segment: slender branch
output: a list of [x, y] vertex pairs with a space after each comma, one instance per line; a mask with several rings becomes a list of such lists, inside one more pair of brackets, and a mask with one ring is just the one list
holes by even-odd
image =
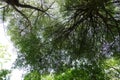
[[19, 3], [19, 0], [6, 0], [4, 1], [10, 5], [23, 8], [27, 8], [32, 9], [45, 13], [46, 15], [50, 15], [46, 12], [49, 8], [50, 10], [50, 7], [54, 4], [55, 0], [46, 10], [43, 10], [39, 8], [26, 4], [23, 4]]
[[30, 22], [27, 16], [24, 14], [14, 6], [11, 6], [19, 13], [29, 22]]
[[[26, 28], [29, 26], [31, 26], [31, 22], [25, 14], [24, 14], [14, 6], [12, 6], [15, 10], [23, 16], [28, 22], [28, 24]], [[19, 31], [22, 32], [24, 30]], [[30, 30], [31, 30], [31, 29], [30, 28]]]
[[15, 5], [22, 8], [27, 8], [34, 9], [38, 11], [44, 12], [45, 14], [46, 10], [42, 10], [36, 7], [30, 6], [32, 5], [29, 5], [25, 4], [27, 5], [21, 4], [17, 4], [19, 5]]
[[111, 29], [110, 27], [109, 29], [108, 23], [106, 22], [108, 22], [107, 18], [106, 18], [98, 12], [97, 14], [103, 21], [107, 28], [110, 32], [112, 35], [113, 39], [115, 39], [114, 35]]

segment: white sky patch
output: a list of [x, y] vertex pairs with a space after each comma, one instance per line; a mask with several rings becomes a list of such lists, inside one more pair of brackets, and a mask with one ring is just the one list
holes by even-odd
[[22, 70], [16, 69], [14, 69], [10, 76], [11, 76], [10, 80], [23, 80], [22, 76], [24, 76], [21, 74], [27, 73]]
[[[11, 41], [10, 42], [10, 37], [8, 36], [7, 35], [5, 31], [5, 26], [7, 25], [6, 23], [3, 27], [3, 24], [0, 20], [0, 44], [4, 45], [2, 46], [7, 46], [7, 52], [11, 55], [6, 55], [4, 56], [10, 58], [10, 60], [6, 62], [5, 61], [2, 65], [2, 69], [9, 69], [10, 70], [12, 66], [13, 63], [17, 57], [17, 52], [16, 54], [15, 49]], [[13, 69], [10, 75], [10, 80], [22, 80], [22, 74], [24, 73], [23, 70]], [[4, 60], [3, 59], [3, 61], [4, 61]]]

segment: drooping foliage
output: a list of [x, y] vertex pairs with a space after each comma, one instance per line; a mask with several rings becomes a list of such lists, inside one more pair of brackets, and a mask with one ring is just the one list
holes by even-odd
[[[107, 57], [108, 58], [119, 57], [120, 45], [119, 41], [120, 29], [119, 8], [119, 4], [120, 2], [117, 0], [62, 0], [56, 0], [52, 2], [53, 1], [46, 0], [36, 1], [36, 2], [32, 0], [26, 2], [23, 0], [23, 3], [29, 3], [29, 5], [36, 5], [37, 10], [29, 7], [30, 8], [26, 7], [19, 6], [19, 8], [16, 4], [12, 5], [8, 2], [8, 6], [12, 6], [8, 8], [4, 7], [5, 11], [9, 8], [8, 13], [9, 16], [10, 22], [8, 26], [8, 32], [11, 37], [12, 40], [15, 44], [16, 48], [18, 48], [18, 58], [16, 61], [16, 66], [23, 67], [25, 67], [30, 66], [30, 70], [37, 70], [39, 73], [46, 74], [50, 73], [53, 70], [54, 73], [59, 73], [58, 77], [55, 79], [62, 80], [73, 80], [73, 78], [76, 78], [76, 80], [79, 80], [80, 76], [82, 76], [81, 80], [89, 80], [94, 77], [95, 80], [108, 80], [108, 76], [106, 74], [105, 70], [109, 70], [102, 66]], [[85, 57], [86, 63], [81, 61], [82, 59], [83, 61]], [[80, 66], [85, 63], [85, 65], [81, 67]], [[14, 16], [10, 16], [11, 13]], [[62, 73], [65, 72], [64, 76]], [[77, 77], [75, 75], [76, 73]]]

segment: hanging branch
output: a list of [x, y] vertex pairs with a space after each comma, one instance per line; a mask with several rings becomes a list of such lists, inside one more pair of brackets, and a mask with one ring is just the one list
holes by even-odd
[[30, 5], [24, 4], [22, 4], [18, 1], [20, 0], [5, 0], [3, 1], [10, 5], [19, 7], [23, 8], [27, 8], [34, 9], [38, 11], [45, 12], [45, 10], [42, 10], [36, 7]]
[[[71, 17], [71, 19], [68, 19], [68, 24], [69, 22], [70, 26], [67, 30], [65, 27], [65, 31], [62, 32], [66, 33], [69, 32], [69, 33], [71, 32], [77, 27], [81, 24], [85, 22], [86, 21], [91, 22], [93, 24], [97, 24], [95, 20], [93, 21], [92, 22], [92, 18], [95, 18], [99, 20], [100, 19], [101, 21], [99, 22], [103, 23], [100, 25], [105, 24], [105, 28], [106, 26], [107, 28], [110, 32], [112, 35], [114, 40], [114, 36], [115, 36], [113, 32], [112, 31], [112, 27], [110, 27], [111, 23], [108, 22], [111, 22], [111, 19], [114, 23], [115, 28], [116, 26], [116, 31], [117, 29], [120, 36], [120, 31], [118, 30], [120, 30], [118, 26], [119, 24], [119, 22], [115, 19], [113, 15], [115, 15], [115, 13], [112, 13], [108, 11], [110, 10], [104, 7], [108, 6], [109, 7], [108, 5], [110, 1], [106, 1], [102, 2], [102, 0], [100, 3], [96, 1], [93, 0], [91, 1], [86, 2], [86, 4], [77, 4], [73, 6], [72, 5], [68, 6], [70, 8], [66, 10], [74, 12], [70, 15]], [[106, 17], [103, 15], [107, 15]], [[71, 21], [73, 22], [71, 25]], [[93, 27], [92, 24], [91, 26]], [[112, 4], [111, 5], [112, 7]], [[73, 15], [75, 16], [72, 16]]]
[[[19, 0], [1, 0], [1, 2], [4, 2], [8, 4], [7, 6], [10, 5], [14, 8], [12, 9], [14, 9], [19, 13], [29, 22], [30, 22], [30, 21], [26, 15], [16, 7], [24, 8], [33, 9], [37, 11], [39, 11], [49, 16], [49, 14], [45, 11], [48, 11], [50, 8], [54, 3], [55, 2], [51, 3], [51, 4], [48, 8], [44, 10], [33, 6], [32, 5], [24, 4], [20, 3]], [[0, 9], [3, 8], [7, 7], [5, 6], [3, 7], [0, 8]]]
[[18, 1], [20, 0], [2, 0], [5, 2], [9, 5], [10, 5], [22, 8], [26, 8], [33, 9], [37, 11], [39, 11], [46, 14], [46, 15], [50, 15], [49, 14], [45, 12], [54, 4], [54, 2], [45, 10], [35, 7], [31, 5], [26, 4], [22, 4]]
[[[51, 7], [54, 3], [55, 2], [51, 3], [52, 4], [48, 6], [47, 9], [42, 9], [44, 8], [41, 9], [37, 7], [35, 7], [31, 5], [20, 3], [19, 0], [0, 0], [2, 2], [8, 3], [7, 4], [7, 6], [10, 6], [24, 18], [25, 18], [28, 24], [26, 27], [26, 29], [29, 25], [32, 29], [31, 25], [32, 27], [31, 20], [30, 22], [29, 17], [32, 15], [33, 11], [30, 16], [25, 15], [19, 8], [24, 8], [31, 9], [35, 11], [41, 12], [41, 14], [46, 14], [48, 17], [49, 15], [47, 12]], [[4, 21], [5, 11], [6, 6], [0, 8], [1, 9], [3, 9], [3, 19]], [[41, 6], [42, 6], [42, 5], [41, 4]], [[22, 32], [22, 31], [21, 30], [21, 32]]]

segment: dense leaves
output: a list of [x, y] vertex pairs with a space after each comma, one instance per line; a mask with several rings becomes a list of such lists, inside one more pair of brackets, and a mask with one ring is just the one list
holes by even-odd
[[[41, 9], [45, 11], [36, 10], [36, 8], [34, 12], [33, 8], [28, 9], [28, 7], [24, 8], [26, 7], [19, 6], [19, 8], [16, 4], [12, 5], [14, 7], [12, 8], [10, 7], [8, 13], [9, 14], [13, 13], [15, 15], [13, 16], [9, 16], [9, 19], [12, 19], [9, 24], [8, 28], [8, 32], [10, 35], [12, 40], [15, 44], [16, 48], [18, 48], [18, 58], [16, 61], [16, 67], [26, 67], [30, 66], [30, 71], [37, 71], [37, 73], [32, 72], [26, 76], [26, 79], [29, 79], [31, 75], [33, 76], [36, 74], [37, 77], [39, 71], [40, 75], [46, 75], [52, 72], [57, 75], [56, 79], [61, 80], [74, 80], [72, 79], [81, 80], [91, 80], [89, 79], [96, 80], [109, 80], [111, 77], [104, 71], [106, 70], [110, 71], [109, 68], [111, 67], [105, 67], [106, 65], [104, 64], [108, 57], [109, 58], [115, 58], [120, 56], [119, 52], [120, 50], [119, 35], [120, 37], [120, 30], [119, 5], [120, 1], [108, 0], [60, 0], [62, 1], [56, 0], [56, 1], [52, 3], [47, 0], [45, 0], [44, 5], [42, 1], [38, 2], [31, 0], [30, 1], [26, 1], [29, 2], [31, 6], [32, 5], [38, 4], [37, 9]], [[115, 66], [113, 69], [116, 71], [115, 65], [119, 63], [114, 63], [114, 65], [111, 64], [110, 66]], [[10, 2], [7, 2], [9, 6], [11, 6]], [[115, 75], [117, 73], [111, 72]], [[20, 8], [21, 11], [17, 11]], [[43, 5], [38, 5], [41, 3]], [[21, 15], [17, 14], [20, 13]]]
[[2, 69], [1, 71], [0, 69], [0, 80], [6, 80], [7, 78], [7, 76], [10, 72], [11, 71]]
[[40, 72], [34, 71], [28, 74], [24, 77], [24, 80], [41, 80], [41, 75], [38, 73]]

